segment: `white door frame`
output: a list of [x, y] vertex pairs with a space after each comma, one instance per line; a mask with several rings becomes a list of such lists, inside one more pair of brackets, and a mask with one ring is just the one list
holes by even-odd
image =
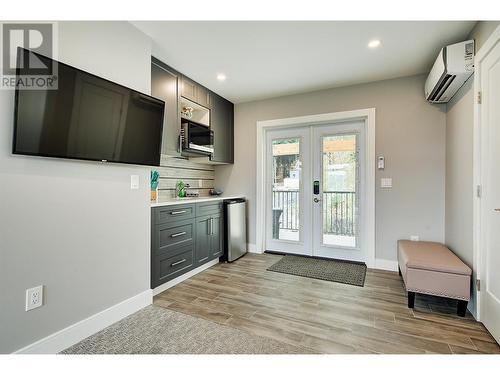
[[[480, 196], [480, 190], [484, 184], [488, 179], [487, 171], [489, 169], [485, 168], [487, 145], [488, 124], [481, 121], [481, 112], [487, 109], [477, 101], [481, 91], [481, 63], [488, 54], [500, 41], [500, 25], [490, 36], [478, 52], [475, 57], [474, 88], [474, 116], [473, 139], [473, 189], [474, 193], [473, 204], [473, 268], [476, 273], [476, 279], [481, 281], [481, 260], [484, 250], [482, 244], [487, 233], [484, 233], [482, 223], [484, 213]], [[480, 291], [477, 291], [476, 298], [476, 320], [481, 321], [480, 308], [481, 304]]]
[[262, 121], [257, 121], [256, 184], [256, 242], [257, 252], [263, 253], [265, 249], [266, 218], [265, 211], [265, 167], [266, 163], [265, 144], [266, 130], [290, 127], [297, 127], [309, 125], [322, 125], [353, 120], [364, 120], [365, 126], [366, 141], [365, 166], [366, 164], [365, 201], [364, 214], [366, 219], [364, 229], [362, 246], [365, 250], [366, 258], [365, 262], [369, 268], [375, 268], [375, 150], [375, 108], [357, 110], [322, 114], [288, 118]]

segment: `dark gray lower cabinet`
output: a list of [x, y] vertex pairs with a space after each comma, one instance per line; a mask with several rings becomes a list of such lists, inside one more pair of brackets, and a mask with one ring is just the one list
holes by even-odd
[[153, 265], [152, 274], [156, 275], [154, 280], [152, 280], [152, 286], [153, 288], [160, 285], [165, 282], [181, 275], [193, 268], [193, 246], [189, 246], [184, 248], [179, 248], [173, 253], [174, 255], [167, 253], [156, 257]]
[[204, 263], [209, 260], [210, 250], [210, 224], [211, 222], [210, 217], [200, 217], [196, 219], [196, 235], [195, 258], [196, 265], [200, 265]]
[[151, 217], [152, 230], [151, 237], [151, 287], [154, 288], [191, 270], [221, 256], [223, 252], [223, 230], [224, 226], [221, 200], [216, 202], [206, 202], [195, 204], [186, 204], [152, 208]]
[[223, 241], [224, 237], [223, 235], [224, 231], [223, 218], [223, 213], [219, 213], [211, 217], [212, 223], [210, 247], [210, 258], [213, 259], [223, 256]]
[[223, 222], [222, 224], [223, 216], [220, 212], [212, 215], [196, 218], [196, 235], [195, 260], [199, 266], [200, 265], [206, 262], [222, 256], [223, 248]]

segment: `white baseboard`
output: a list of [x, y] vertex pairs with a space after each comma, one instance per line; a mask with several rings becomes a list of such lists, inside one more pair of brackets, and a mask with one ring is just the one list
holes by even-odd
[[152, 290], [152, 295], [154, 296], [176, 285], [197, 274], [219, 263], [219, 259], [215, 259], [182, 275], [161, 285], [157, 287]]
[[249, 253], [262, 254], [263, 254], [263, 252], [258, 250], [257, 249], [256, 245], [251, 243], [247, 243], [247, 250]]
[[76, 323], [16, 351], [15, 354], [55, 354], [69, 347], [94, 334], [116, 322], [145, 307], [152, 304], [152, 295], [151, 290], [147, 290]]
[[375, 258], [375, 269], [385, 270], [390, 271], [398, 271], [398, 262], [395, 260], [388, 260], [379, 258]]

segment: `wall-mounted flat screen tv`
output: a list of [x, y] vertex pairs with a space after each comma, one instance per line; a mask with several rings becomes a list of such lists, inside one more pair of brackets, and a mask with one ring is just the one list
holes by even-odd
[[18, 154], [146, 165], [158, 166], [160, 162], [161, 145], [165, 104], [160, 100], [25, 49], [19, 48], [17, 58], [16, 83], [31, 74], [29, 68], [25, 68], [23, 62], [35, 57], [47, 66], [56, 66], [57, 88], [31, 88], [16, 84], [13, 153]]

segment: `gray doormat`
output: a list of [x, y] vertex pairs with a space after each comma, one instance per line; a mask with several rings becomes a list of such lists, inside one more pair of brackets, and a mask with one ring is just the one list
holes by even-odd
[[237, 329], [199, 318], [166, 309], [158, 306], [150, 305], [61, 352], [63, 354], [291, 354], [312, 353], [309, 349], [296, 347], [273, 339], [252, 335]]
[[337, 260], [329, 259], [322, 259], [299, 256], [287, 255], [267, 269], [270, 271], [306, 277], [330, 281], [363, 287], [365, 279], [367, 266], [361, 263]]

